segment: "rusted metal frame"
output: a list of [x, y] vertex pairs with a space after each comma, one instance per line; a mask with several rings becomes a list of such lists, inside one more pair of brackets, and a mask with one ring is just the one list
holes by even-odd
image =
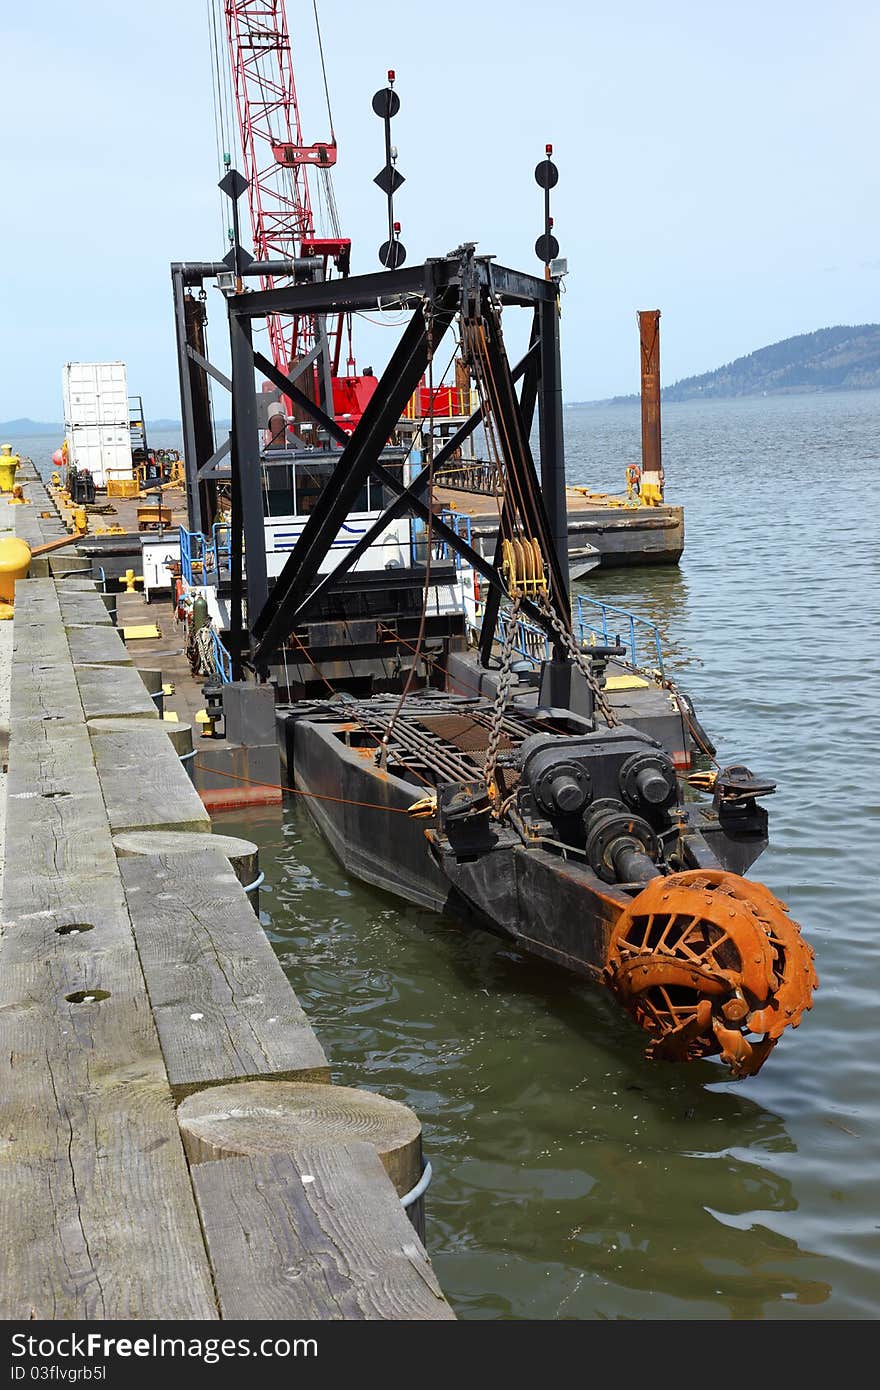
[[660, 473], [662, 466], [661, 439], [661, 405], [659, 359], [659, 310], [638, 311], [640, 340], [642, 465], [643, 472]]

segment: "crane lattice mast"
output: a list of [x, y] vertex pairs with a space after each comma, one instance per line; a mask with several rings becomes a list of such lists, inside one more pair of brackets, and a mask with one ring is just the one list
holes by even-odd
[[[255, 256], [264, 260], [314, 257], [326, 275], [331, 261], [343, 275], [349, 270], [350, 240], [340, 236], [329, 171], [336, 162], [336, 143], [331, 124], [330, 140], [304, 144], [294, 76], [292, 52], [283, 0], [225, 0], [226, 27], [245, 178], [247, 183]], [[271, 354], [278, 369], [287, 375], [292, 367], [315, 347], [318, 331], [314, 318], [273, 315], [268, 318]], [[308, 178], [308, 166], [321, 170], [325, 183], [325, 199], [334, 235], [325, 239], [316, 236]], [[341, 317], [329, 334], [332, 375], [338, 373], [343, 324]], [[265, 290], [290, 283], [289, 279], [266, 277], [260, 282]]]

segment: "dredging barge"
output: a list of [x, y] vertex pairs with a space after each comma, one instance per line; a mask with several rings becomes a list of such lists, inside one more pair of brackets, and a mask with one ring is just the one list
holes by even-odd
[[[296, 267], [289, 286], [227, 296], [232, 351], [231, 530], [227, 569], [219, 559], [208, 594], [230, 665], [228, 690], [274, 683], [286, 777], [349, 872], [412, 901], [461, 916], [508, 938], [520, 948], [608, 986], [648, 1035], [650, 1056], [678, 1062], [718, 1054], [737, 1078], [757, 1071], [787, 1026], [798, 1026], [816, 983], [812, 953], [783, 905], [762, 885], [743, 877], [767, 844], [767, 816], [759, 802], [774, 786], [742, 766], [701, 773], [707, 795], [685, 777], [695, 746], [706, 746], [689, 701], [668, 682], [641, 681], [621, 693], [607, 672], [625, 670], [625, 647], [616, 641], [585, 646], [573, 636], [569, 595], [559, 340], [559, 280], [506, 269], [468, 244], [422, 265], [323, 281]], [[305, 317], [378, 310], [390, 301], [411, 316], [353, 431], [251, 347], [251, 323], [269, 313]], [[426, 456], [413, 468], [393, 443], [402, 414], [453, 324], [480, 406], [437, 452], [429, 428]], [[490, 561], [445, 519], [432, 492], [435, 473], [479, 424], [492, 444], [500, 489], [497, 543]], [[260, 436], [255, 370], [321, 432], [318, 450], [267, 448]], [[286, 554], [279, 554], [277, 495], [294, 496], [297, 469], [321, 461], [321, 482], [303, 515], [285, 519]], [[528, 352], [514, 370], [507, 360], [501, 319], [513, 305], [533, 312]], [[187, 465], [193, 531], [200, 531], [200, 487], [217, 462], [195, 456]], [[189, 356], [181, 365], [185, 413], [193, 410]], [[524, 633], [537, 633], [546, 651], [522, 660]], [[381, 501], [371, 514], [355, 510], [369, 483]], [[528, 441], [537, 408], [540, 473]], [[176, 267], [177, 285], [210, 272]], [[674, 727], [656, 721], [658, 693]], [[399, 546], [402, 521], [410, 543]]]

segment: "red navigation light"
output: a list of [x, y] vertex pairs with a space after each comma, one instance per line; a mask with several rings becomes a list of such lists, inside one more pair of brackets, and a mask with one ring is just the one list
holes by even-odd
[[389, 69], [387, 74], [389, 82], [393, 83], [395, 79], [395, 70]]
[[552, 144], [547, 144], [545, 147], [545, 151], [548, 156], [552, 155], [553, 151], [553, 147]]
[[400, 222], [395, 221], [393, 224], [393, 230], [395, 234], [399, 234], [401, 230], [401, 226]]

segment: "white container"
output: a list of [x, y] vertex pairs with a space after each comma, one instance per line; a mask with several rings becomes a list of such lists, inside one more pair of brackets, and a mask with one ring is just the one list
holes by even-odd
[[62, 382], [65, 431], [68, 447], [68, 460], [78, 469], [89, 469], [97, 487], [105, 487], [109, 479], [129, 479], [133, 478], [126, 369], [124, 362], [92, 363], [71, 362], [64, 365]]

